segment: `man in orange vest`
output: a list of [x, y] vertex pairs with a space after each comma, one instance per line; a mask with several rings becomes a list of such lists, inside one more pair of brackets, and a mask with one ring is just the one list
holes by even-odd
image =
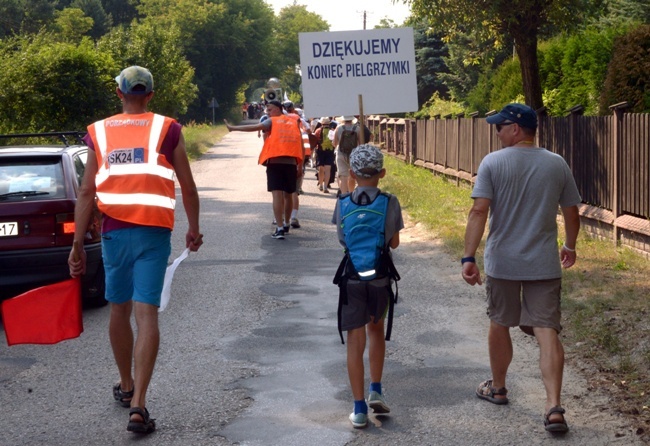
[[283, 105], [275, 99], [267, 103], [267, 113], [270, 118], [256, 124], [234, 126], [224, 120], [229, 131], [243, 131], [247, 132], [262, 131], [268, 131], [258, 162], [266, 166], [267, 180], [267, 190], [272, 193], [273, 211], [277, 227], [272, 237], [276, 239], [284, 239], [289, 230], [292, 210], [292, 194], [296, 192], [296, 179], [302, 176], [302, 161], [305, 155], [298, 120], [291, 115], [283, 115]]
[[[202, 243], [199, 228], [199, 196], [190, 168], [180, 124], [170, 118], [147, 111], [148, 104], [153, 97], [153, 77], [147, 69], [137, 66], [125, 68], [116, 79], [118, 85], [116, 92], [122, 103], [123, 112], [90, 125], [84, 140], [90, 149], [75, 211], [75, 243], [81, 248], [96, 196], [98, 207], [103, 214], [102, 229], [102, 246], [106, 278], [106, 298], [111, 304], [109, 335], [120, 379], [113, 389], [113, 398], [124, 407], [130, 407], [127, 431], [145, 434], [155, 431], [155, 424], [146, 407], [146, 392], [152, 376], [159, 345], [158, 311], [167, 263], [171, 250], [170, 238], [174, 223], [175, 193], [174, 174], [179, 181], [189, 228], [186, 234], [186, 246], [192, 251], [197, 251]], [[70, 275], [75, 277], [85, 273], [86, 257], [82, 247], [78, 253], [73, 247], [69, 257]], [[138, 336], [135, 341], [130, 319], [134, 309]]]

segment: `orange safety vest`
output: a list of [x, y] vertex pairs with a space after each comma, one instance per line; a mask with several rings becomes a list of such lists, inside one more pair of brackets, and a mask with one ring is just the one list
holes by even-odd
[[174, 228], [175, 191], [173, 167], [160, 152], [163, 141], [174, 119], [148, 112], [143, 114], [119, 114], [94, 123], [87, 128], [94, 144], [99, 168], [95, 178], [98, 207], [105, 214], [115, 219], [141, 225]]
[[295, 119], [292, 115], [280, 115], [282, 116], [270, 117], [272, 123], [270, 134], [266, 139], [258, 160], [259, 164], [264, 164], [268, 159], [282, 156], [295, 157], [299, 165], [302, 161], [302, 135]]
[[309, 140], [309, 134], [306, 132], [302, 130], [301, 126], [302, 118], [296, 113], [288, 113], [286, 116], [290, 117], [297, 120], [298, 122], [299, 128], [301, 128], [302, 139], [303, 146], [305, 150], [305, 156], [306, 158], [310, 156], [311, 156], [311, 146]]

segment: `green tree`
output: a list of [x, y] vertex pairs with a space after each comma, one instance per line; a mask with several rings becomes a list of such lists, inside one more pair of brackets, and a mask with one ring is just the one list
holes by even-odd
[[448, 98], [449, 93], [447, 87], [442, 80], [441, 75], [449, 72], [444, 59], [448, 54], [447, 46], [442, 40], [440, 34], [431, 32], [425, 21], [420, 20], [418, 22], [409, 24], [413, 26], [414, 34], [414, 40], [416, 67], [416, 73], [418, 97], [418, 104], [424, 104], [436, 91], [443, 98]]
[[0, 38], [3, 38], [7, 36], [11, 36], [19, 33], [24, 14], [21, 0], [0, 0], [0, 17], [3, 17], [0, 21]]
[[600, 102], [600, 109], [602, 114], [609, 113], [608, 106], [625, 101], [630, 102], [632, 112], [650, 112], [650, 82], [649, 78], [650, 68], [650, 25], [643, 25], [620, 37], [615, 42], [612, 59], [608, 67]]
[[[276, 44], [275, 50], [278, 58], [277, 65], [280, 70], [279, 77], [284, 89], [295, 98], [297, 93], [302, 97], [300, 90], [301, 81], [301, 77], [296, 67], [300, 64], [299, 41], [299, 33], [308, 32], [320, 32], [329, 30], [329, 25], [320, 15], [307, 11], [306, 6], [295, 4], [282, 8], [277, 18], [274, 32]], [[298, 102], [302, 102], [301, 98]]]
[[140, 3], [139, 0], [102, 0], [103, 8], [110, 17], [114, 25], [127, 24], [131, 23], [138, 16], [136, 7]]
[[523, 92], [522, 79], [519, 61], [515, 59], [508, 59], [501, 64], [495, 71], [490, 80], [491, 87], [488, 91], [490, 92], [488, 110], [499, 110], [505, 105], [512, 102], [520, 102]]
[[378, 29], [393, 28], [398, 27], [394, 20], [393, 20], [388, 17], [385, 17], [380, 20], [378, 25], [376, 25], [374, 29]]
[[36, 35], [6, 39], [0, 42], [0, 82], [4, 86], [0, 92], [0, 132], [5, 133], [82, 130], [90, 123], [114, 111], [115, 102], [111, 99], [115, 91], [107, 86], [114, 85], [114, 63], [110, 55], [98, 51], [89, 39], [82, 40], [79, 44], [64, 42], [54, 42], [50, 34], [42, 32]]
[[594, 2], [587, 0], [497, 0], [490, 2], [477, 2], [473, 0], [402, 0], [411, 6], [413, 16], [428, 19], [434, 24], [445, 30], [451, 35], [463, 30], [475, 32], [480, 41], [487, 41], [491, 38], [495, 39], [495, 45], [501, 45], [506, 37], [514, 41], [515, 50], [519, 58], [526, 104], [536, 109], [543, 106], [542, 91], [537, 58], [537, 43], [541, 32], [550, 27], [580, 23], [585, 15], [592, 10]]
[[112, 25], [112, 19], [105, 11], [100, 0], [73, 0], [70, 5], [70, 7], [81, 9], [85, 15], [93, 19], [93, 26], [88, 34], [96, 40], [98, 39], [109, 31]]
[[594, 27], [590, 27], [570, 36], [560, 36], [540, 45], [540, 72], [543, 86], [547, 99], [546, 106], [550, 113], [555, 115], [564, 114], [575, 105], [582, 105], [585, 109], [585, 115], [597, 115], [599, 111], [599, 101], [605, 78], [608, 64], [611, 58], [615, 39], [625, 31], [623, 27], [610, 27], [601, 29]]
[[143, 0], [138, 11], [143, 17], [143, 22], [165, 27], [175, 27], [180, 31], [179, 38], [174, 44], [179, 46], [196, 71], [195, 81], [199, 89], [199, 94], [188, 110], [188, 118], [203, 122], [211, 117], [211, 112], [207, 105], [214, 96], [220, 104], [219, 113], [235, 105], [238, 91], [253, 80], [274, 75], [272, 67], [275, 60], [273, 49], [273, 32], [274, 16], [271, 7], [261, 0], [223, 0], [219, 1], [205, 0]]
[[[116, 62], [116, 67], [113, 72], [113, 79], [124, 68], [133, 65], [139, 65], [147, 68], [153, 73], [155, 95], [150, 104], [151, 111], [175, 117], [185, 114], [189, 105], [197, 96], [197, 87], [193, 82], [194, 70], [185, 58], [178, 45], [180, 35], [177, 28], [160, 25], [155, 25], [151, 22], [140, 24], [134, 22], [129, 28], [119, 27], [115, 28], [98, 42], [98, 49], [103, 52], [109, 53]], [[112, 93], [115, 89], [115, 84], [114, 79], [109, 88]]]
[[61, 41], [73, 43], [79, 43], [83, 37], [93, 26], [93, 19], [84, 15], [84, 13], [81, 9], [75, 8], [66, 8], [61, 11], [56, 11], [53, 25], [51, 26], [53, 33], [59, 37]]
[[622, 24], [650, 24], [650, 3], [646, 0], [605, 0], [603, 5], [602, 14], [595, 20], [596, 24], [602, 27], [618, 26]]
[[300, 64], [300, 59], [298, 34], [306, 32], [319, 32], [329, 30], [329, 24], [318, 14], [307, 11], [306, 6], [300, 5], [294, 4], [281, 9], [275, 25], [276, 46], [280, 59], [281, 66], [294, 66]]
[[21, 33], [37, 33], [53, 19], [55, 8], [55, 3], [47, 0], [22, 0], [20, 4], [23, 10], [22, 15], [22, 21], [20, 27]]

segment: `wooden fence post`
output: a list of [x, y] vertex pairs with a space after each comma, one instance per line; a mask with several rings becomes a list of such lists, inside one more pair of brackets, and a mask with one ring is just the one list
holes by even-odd
[[472, 180], [475, 174], [474, 169], [477, 140], [476, 134], [477, 132], [477, 119], [479, 114], [478, 110], [469, 114], [469, 116], [472, 120], [472, 128], [470, 138], [471, 149], [470, 156], [470, 183], [472, 183]]
[[452, 118], [452, 114], [447, 114], [449, 115], [444, 115], [443, 118], [445, 120], [444, 131], [444, 145], [445, 149], [444, 156], [444, 164], [443, 166], [445, 170], [450, 167], [449, 166], [448, 153], [449, 142], [449, 138], [447, 121]]
[[[488, 153], [492, 153], [495, 149], [494, 148], [494, 137], [490, 134], [489, 140], [489, 144]], [[486, 113], [486, 118], [493, 115], [499, 113], [495, 110], [491, 110]]]
[[[460, 163], [461, 141], [461, 119], [464, 118], [464, 113], [459, 113], [456, 117], [456, 152], [455, 169], [459, 174], [460, 170]], [[456, 184], [457, 188], [460, 184], [461, 178], [457, 173], [456, 178]]]
[[622, 214], [621, 210], [622, 188], [622, 178], [621, 153], [622, 149], [623, 127], [622, 123], [626, 110], [629, 106], [629, 102], [622, 102], [610, 106], [609, 109], [613, 111], [615, 116], [614, 123], [614, 184], [612, 190], [612, 211], [614, 219], [613, 226], [613, 242], [617, 245], [620, 239], [620, 230], [617, 224], [617, 220]]
[[[584, 115], [584, 107], [581, 105], [577, 105], [568, 110], [570, 114], [569, 125], [569, 137], [571, 142], [578, 141], [579, 136], [576, 128], [576, 124], [578, 117]], [[575, 161], [574, 163], [575, 151], [572, 143], [568, 144], [568, 148], [570, 151], [568, 158], [569, 165], [572, 171], [574, 170]]]
[[548, 109], [544, 106], [535, 111], [538, 118], [538, 130], [536, 134], [536, 146], [547, 148], [548, 128]]
[[[437, 153], [436, 149], [436, 145], [438, 136], [438, 132], [440, 127], [437, 122], [433, 122], [433, 133], [430, 137], [434, 140], [432, 158], [431, 162], [434, 167], [436, 164], [440, 164], [440, 160], [436, 157]], [[440, 120], [442, 115], [438, 114], [437, 114], [432, 117], [434, 121]], [[427, 138], [429, 138], [429, 135], [427, 135]]]

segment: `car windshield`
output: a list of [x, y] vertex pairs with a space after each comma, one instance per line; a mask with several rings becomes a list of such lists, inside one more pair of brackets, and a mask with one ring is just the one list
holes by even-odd
[[0, 157], [0, 201], [27, 201], [60, 198], [65, 196], [61, 158], [44, 157], [45, 158], [17, 158], [9, 159]]

